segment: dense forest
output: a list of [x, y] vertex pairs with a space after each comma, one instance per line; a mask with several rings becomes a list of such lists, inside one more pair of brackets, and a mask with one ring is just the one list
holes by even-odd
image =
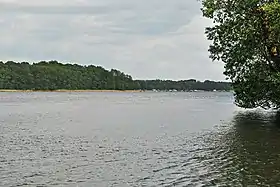
[[162, 80], [134, 80], [131, 76], [117, 70], [113, 69], [109, 71], [99, 66], [90, 65], [86, 66], [75, 64], [65, 64], [54, 61], [43, 61], [31, 64], [26, 62], [17, 63], [12, 61], [5, 62], [7, 63], [0, 62], [0, 89], [33, 90], [56, 90], [60, 89], [79, 90], [155, 90], [174, 90], [183, 91], [200, 90], [211, 91], [215, 90], [220, 91], [227, 91], [231, 89], [230, 83], [226, 82], [216, 82], [207, 80], [203, 82], [197, 81], [193, 79], [180, 81]]

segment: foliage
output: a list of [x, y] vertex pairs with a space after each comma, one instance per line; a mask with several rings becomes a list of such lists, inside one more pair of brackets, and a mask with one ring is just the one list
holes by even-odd
[[225, 82], [220, 82], [208, 81], [200, 82], [192, 79], [183, 81], [157, 80], [133, 80], [131, 76], [114, 69], [109, 71], [99, 66], [95, 66], [91, 65], [87, 66], [83, 66], [75, 64], [63, 64], [56, 61], [51, 61], [47, 62], [43, 61], [38, 63], [30, 64], [26, 62], [18, 63], [10, 61], [4, 63], [0, 61], [0, 89], [38, 90], [55, 90], [59, 89], [78, 90], [99, 90], [103, 89], [110, 90], [151, 90], [155, 89], [160, 90], [169, 90], [173, 89], [182, 90], [204, 90], [211, 91], [215, 89], [218, 90], [230, 90], [230, 84]]
[[248, 108], [262, 107], [265, 108], [280, 108], [280, 91], [279, 87], [280, 79], [280, 63], [279, 59], [272, 56], [272, 49], [277, 49], [278, 54], [280, 50], [280, 2], [276, 0], [271, 1], [267, 0], [202, 0], [202, 8], [203, 16], [213, 20], [213, 26], [207, 27], [205, 33], [207, 37], [212, 43], [209, 48], [210, 58], [214, 61], [223, 61], [225, 64], [225, 70], [224, 74], [231, 80], [235, 94], [235, 100], [237, 105], [241, 107]]

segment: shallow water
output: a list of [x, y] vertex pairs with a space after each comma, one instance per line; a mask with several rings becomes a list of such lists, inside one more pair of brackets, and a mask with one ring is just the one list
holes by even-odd
[[197, 93], [0, 93], [0, 186], [106, 186], [251, 186], [280, 186], [280, 145], [280, 128], [278, 128], [278, 119], [269, 114], [255, 111], [250, 112], [239, 109], [233, 103], [232, 93], [205, 92]]

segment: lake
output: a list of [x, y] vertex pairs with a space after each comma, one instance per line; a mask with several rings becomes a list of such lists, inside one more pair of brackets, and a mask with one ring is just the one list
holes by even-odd
[[178, 92], [162, 93], [144, 92], [140, 93], [86, 92], [80, 93], [32, 92], [30, 93], [0, 93], [0, 186], [83, 186], [87, 187], [96, 186], [100, 187], [119, 186], [280, 186], [280, 134], [279, 119], [271, 113], [258, 110], [249, 111], [235, 107], [232, 93], [220, 92], [196, 92], [188, 93]]

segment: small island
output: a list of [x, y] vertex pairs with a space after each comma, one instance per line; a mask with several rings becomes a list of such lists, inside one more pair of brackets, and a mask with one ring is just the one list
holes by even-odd
[[206, 91], [231, 91], [231, 84], [228, 82], [218, 82], [207, 80], [201, 82], [194, 79], [176, 81], [168, 80], [135, 80], [129, 75], [115, 69], [107, 70], [102, 67], [92, 65], [84, 66], [76, 64], [66, 64], [55, 61], [43, 61], [35, 63], [7, 61], [8, 62], [0, 62], [0, 90], [3, 91], [58, 91], [62, 92], [67, 91], [144, 91], [148, 90], [153, 91], [199, 91], [197, 90]]

